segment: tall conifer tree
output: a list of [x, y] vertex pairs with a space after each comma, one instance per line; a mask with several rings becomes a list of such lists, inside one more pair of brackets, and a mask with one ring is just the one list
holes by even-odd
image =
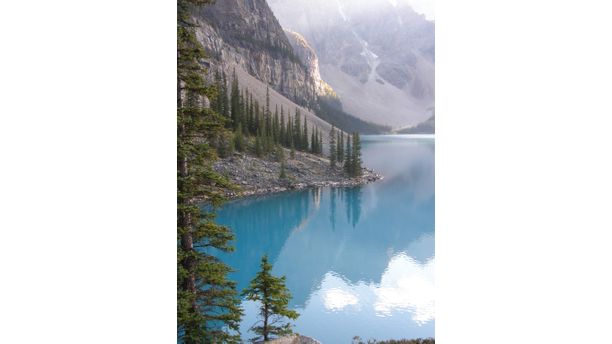
[[353, 135], [353, 141], [351, 157], [351, 176], [361, 176], [362, 172], [361, 149], [360, 136], [358, 132], [354, 132]]
[[288, 308], [291, 295], [285, 285], [285, 277], [276, 277], [271, 274], [272, 266], [268, 261], [267, 256], [263, 255], [261, 262], [261, 269], [242, 294], [249, 300], [258, 302], [260, 305], [260, 310], [259, 315], [262, 320], [260, 326], [253, 326], [251, 330], [260, 336], [254, 339], [261, 339], [265, 342], [271, 339], [271, 336], [284, 336], [292, 333], [291, 324], [287, 322], [285, 324], [285, 319], [291, 319], [295, 320], [300, 315], [295, 311]]
[[[214, 223], [214, 210], [222, 203], [224, 191], [231, 187], [230, 183], [212, 169], [212, 161], [215, 155], [213, 148], [207, 143], [224, 131], [224, 118], [211, 108], [203, 108], [201, 99], [215, 97], [202, 78], [203, 70], [198, 61], [205, 55], [196, 39], [188, 7], [208, 4], [209, 0], [178, 0], [177, 7], [177, 279], [177, 334], [180, 340], [186, 344], [205, 343], [238, 343], [240, 339], [237, 333], [241, 316], [240, 301], [235, 290], [235, 283], [226, 278], [231, 269], [217, 258], [207, 253], [211, 249], [230, 252], [233, 235], [229, 229]], [[201, 211], [196, 202], [199, 198], [205, 200], [212, 210]]]
[[344, 164], [344, 168], [347, 174], [351, 175], [352, 171], [352, 155], [351, 142], [350, 135], [347, 135], [345, 153]]

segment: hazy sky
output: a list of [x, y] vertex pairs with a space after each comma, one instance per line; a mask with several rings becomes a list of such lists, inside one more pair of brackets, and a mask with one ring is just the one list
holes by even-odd
[[[411, 6], [416, 12], [424, 14], [428, 20], [434, 20], [435, 18], [434, 7], [434, 0], [407, 0], [410, 4]], [[396, 2], [399, 0], [389, 0], [392, 2]]]

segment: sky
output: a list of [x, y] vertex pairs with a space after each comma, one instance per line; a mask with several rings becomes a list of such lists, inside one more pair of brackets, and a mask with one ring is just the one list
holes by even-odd
[[[435, 0], [408, 0], [408, 1], [411, 6], [416, 12], [424, 14], [427, 19], [430, 20], [435, 20], [434, 1]], [[391, 2], [397, 2], [397, 0], [391, 0]]]

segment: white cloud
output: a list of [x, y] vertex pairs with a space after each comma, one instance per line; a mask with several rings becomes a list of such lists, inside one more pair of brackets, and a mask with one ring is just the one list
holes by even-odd
[[419, 324], [423, 324], [434, 319], [434, 280], [433, 276], [435, 263], [433, 258], [422, 266], [412, 258], [404, 254], [399, 254], [393, 258], [383, 276], [379, 287], [375, 289], [376, 299], [374, 306], [376, 313], [381, 316], [390, 315], [393, 311], [406, 310], [412, 312], [412, 320]]
[[347, 291], [338, 288], [335, 288], [324, 291], [323, 300], [325, 308], [329, 310], [336, 311], [341, 310], [350, 305], [354, 306], [358, 304], [358, 298], [353, 294]]
[[415, 11], [419, 13], [424, 14], [427, 19], [430, 20], [434, 20], [435, 18], [435, 11], [434, 0], [407, 0], [408, 2]]

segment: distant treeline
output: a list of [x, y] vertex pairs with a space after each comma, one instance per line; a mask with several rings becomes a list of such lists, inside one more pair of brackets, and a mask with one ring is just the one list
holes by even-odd
[[358, 132], [364, 134], [380, 134], [387, 133], [391, 131], [390, 127], [372, 123], [362, 120], [343, 111], [340, 101], [336, 98], [320, 96], [317, 103], [318, 107], [315, 111], [318, 117], [346, 132]]

